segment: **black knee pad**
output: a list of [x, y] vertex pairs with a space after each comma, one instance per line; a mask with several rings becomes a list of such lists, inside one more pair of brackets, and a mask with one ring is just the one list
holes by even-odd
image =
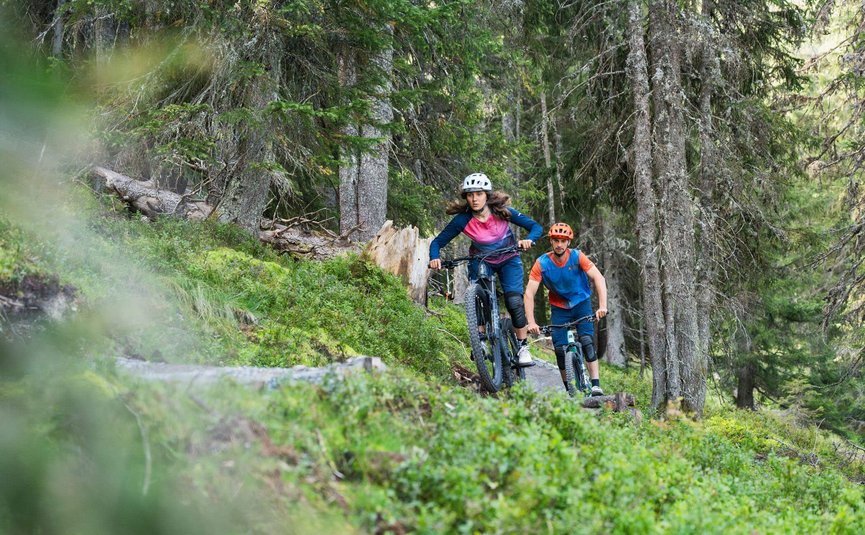
[[555, 352], [557, 361], [558, 368], [561, 370], [565, 370], [565, 358], [567, 346], [559, 346], [555, 348]]
[[593, 337], [590, 335], [580, 335], [580, 343], [583, 349], [584, 357], [586, 362], [593, 362], [597, 360], [597, 356], [594, 345], [593, 341]]
[[527, 320], [525, 315], [525, 311], [522, 294], [516, 293], [505, 293], [505, 301], [506, 307], [511, 317], [514, 328], [524, 328], [527, 324]]

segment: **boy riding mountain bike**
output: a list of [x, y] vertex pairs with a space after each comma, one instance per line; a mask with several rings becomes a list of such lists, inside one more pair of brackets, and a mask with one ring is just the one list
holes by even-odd
[[[555, 223], [550, 229], [548, 235], [553, 250], [538, 258], [531, 270], [524, 297], [528, 324], [526, 329], [533, 334], [540, 334], [540, 326], [535, 322], [534, 309], [534, 297], [541, 283], [548, 289], [552, 324], [564, 324], [592, 315], [590, 278], [598, 292], [599, 308], [594, 314], [597, 320], [607, 315], [607, 291], [605, 279], [596, 266], [578, 249], [569, 248], [574, 235], [570, 226], [564, 223]], [[582, 322], [577, 324], [578, 342], [582, 347], [592, 386], [591, 392], [593, 396], [604, 395], [600, 385], [597, 355], [593, 341], [594, 327], [592, 322]], [[563, 383], [567, 390], [567, 380], [565, 374], [565, 353], [568, 343], [566, 327], [552, 328], [552, 339]]]
[[[430, 245], [430, 268], [436, 270], [441, 269], [440, 250], [462, 232], [471, 239], [470, 254], [475, 255], [516, 245], [523, 250], [530, 248], [541, 236], [543, 230], [540, 224], [509, 206], [511, 197], [499, 191], [493, 192], [490, 179], [484, 173], [474, 173], [465, 177], [461, 189], [462, 200], [456, 200], [448, 206], [446, 213], [455, 216]], [[504, 294], [506, 307], [511, 317], [519, 345], [518, 355], [520, 366], [532, 365], [532, 358], [527, 345], [527, 322], [523, 300], [523, 268], [517, 251], [500, 255], [487, 257], [484, 261], [498, 276]], [[514, 223], [529, 231], [527, 238], [518, 241], [509, 223]], [[470, 281], [477, 279], [478, 265], [474, 260], [468, 267]]]

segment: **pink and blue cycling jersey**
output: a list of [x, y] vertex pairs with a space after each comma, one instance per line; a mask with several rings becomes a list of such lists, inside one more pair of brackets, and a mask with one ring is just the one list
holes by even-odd
[[[468, 213], [457, 214], [445, 228], [433, 241], [430, 246], [430, 260], [439, 258], [440, 249], [445, 246], [461, 232], [465, 233], [472, 241], [469, 253], [473, 255], [511, 246], [516, 245], [517, 241], [509, 223], [514, 223], [529, 231], [528, 239], [534, 242], [539, 239], [543, 231], [541, 225], [513, 208], [508, 208], [511, 215], [510, 222], [492, 214], [483, 222]], [[517, 253], [508, 253], [503, 255], [487, 258], [486, 262], [492, 264], [499, 264], [517, 255]]]

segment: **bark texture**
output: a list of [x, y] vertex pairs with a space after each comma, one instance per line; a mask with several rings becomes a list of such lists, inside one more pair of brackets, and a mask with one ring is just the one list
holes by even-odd
[[65, 6], [64, 8], [65, 0], [58, 0], [54, 15], [53, 31], [52, 50], [52, 55], [56, 58], [62, 57], [65, 26], [64, 27]]
[[723, 171], [718, 159], [715, 138], [712, 105], [715, 89], [722, 83], [720, 65], [714, 32], [711, 27], [714, 5], [714, 1], [706, 0], [703, 4], [703, 16], [705, 27], [702, 55], [700, 106], [700, 197], [701, 207], [699, 253], [697, 260], [698, 284], [698, 327], [700, 344], [699, 351], [701, 358], [708, 360], [711, 341], [711, 317], [715, 301], [716, 257], [716, 229], [717, 209], [715, 197], [716, 185]]
[[697, 312], [696, 277], [696, 257], [694, 227], [694, 201], [689, 189], [686, 159], [686, 132], [683, 112], [685, 104], [681, 78], [681, 65], [683, 49], [679, 27], [678, 4], [669, 0], [650, 2], [650, 30], [652, 35], [653, 83], [653, 103], [656, 117], [653, 126], [654, 147], [653, 162], [662, 193], [662, 257], [667, 350], [667, 370], [665, 401], [676, 401], [681, 395], [683, 409], [701, 416], [705, 397], [705, 382], [708, 365], [700, 351]]
[[456, 267], [453, 271], [454, 304], [465, 304], [465, 294], [468, 288], [469, 284], [467, 265], [466, 264], [462, 264]]
[[542, 91], [540, 95], [541, 109], [541, 141], [543, 150], [545, 165], [547, 172], [546, 182], [548, 201], [548, 214], [550, 227], [557, 222], [555, 214], [555, 196], [553, 182], [553, 178], [549, 173], [552, 166], [550, 144], [548, 131], [549, 127], [548, 125], [549, 121], [547, 108], [546, 93]]
[[740, 364], [736, 371], [737, 384], [735, 405], [739, 408], [754, 410], [755, 408], [754, 391], [756, 387], [756, 377], [757, 369], [756, 365], [752, 359], [752, 342], [743, 326], [736, 334], [735, 340], [737, 356], [739, 360]]
[[[221, 129], [220, 145], [226, 149], [225, 154], [235, 154], [234, 158], [230, 159], [217, 180], [218, 216], [221, 221], [236, 223], [242, 227], [254, 232], [259, 230], [262, 214], [267, 206], [272, 178], [270, 167], [273, 161], [272, 149], [267, 134], [278, 126], [267, 111], [268, 104], [278, 97], [281, 59], [278, 54], [279, 46], [272, 40], [276, 37], [264, 29], [246, 46], [245, 54], [262, 65], [262, 72], [254, 75], [244, 89], [242, 98], [244, 107], [251, 111], [252, 118], [236, 126], [229, 126]], [[266, 53], [263, 57], [257, 55], [260, 49]]]
[[607, 338], [605, 358], [608, 363], [620, 367], [625, 367], [627, 363], [627, 356], [625, 344], [625, 325], [624, 304], [622, 300], [621, 275], [620, 263], [622, 258], [618, 246], [619, 242], [615, 235], [615, 213], [611, 211], [602, 211], [601, 224], [603, 239], [603, 274], [606, 280], [608, 309], [612, 312], [606, 317], [606, 334]]
[[648, 350], [653, 372], [653, 389], [652, 406], [656, 409], [664, 405], [667, 377], [667, 359], [659, 258], [658, 251], [657, 196], [652, 179], [651, 121], [649, 99], [648, 61], [643, 33], [643, 17], [640, 2], [633, 0], [629, 4], [629, 32], [628, 75], [633, 95], [635, 115], [634, 122], [633, 163], [637, 204], [637, 228], [641, 269], [641, 283], [645, 332], [648, 339]]
[[[366, 151], [351, 148], [341, 150], [341, 158], [344, 163], [339, 169], [340, 228], [343, 233], [352, 228], [360, 226], [353, 239], [364, 242], [373, 238], [386, 220], [388, 176], [388, 161], [390, 134], [381, 127], [393, 121], [393, 110], [388, 97], [391, 90], [391, 75], [393, 68], [393, 48], [388, 48], [376, 54], [372, 60], [373, 65], [382, 75], [382, 82], [376, 92], [379, 96], [370, 100], [371, 124], [347, 125], [342, 133], [347, 136], [364, 138], [374, 143], [373, 149]], [[344, 86], [352, 85], [357, 82], [356, 58], [346, 52], [340, 56], [340, 76]], [[392, 33], [392, 28], [388, 25], [385, 30]]]
[[388, 220], [373, 239], [369, 241], [364, 252], [364, 256], [385, 270], [401, 278], [408, 288], [410, 296], [416, 303], [425, 305], [427, 293], [429, 254], [429, 248], [432, 238], [420, 238], [419, 230], [412, 226], [399, 230], [393, 227], [393, 222]]
[[107, 189], [116, 194], [123, 200], [143, 214], [151, 218], [160, 215], [172, 215], [192, 219], [203, 219], [209, 216], [213, 209], [209, 204], [199, 201], [192, 201], [181, 195], [170, 191], [156, 188], [151, 181], [140, 181], [102, 167], [94, 166], [92, 172], [103, 179]]

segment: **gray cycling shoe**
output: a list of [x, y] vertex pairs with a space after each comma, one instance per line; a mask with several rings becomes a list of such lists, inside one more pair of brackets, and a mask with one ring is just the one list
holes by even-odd
[[517, 352], [518, 360], [518, 365], [521, 367], [526, 367], [533, 366], [534, 364], [532, 357], [527, 344], [521, 346]]
[[592, 386], [591, 391], [591, 396], [593, 397], [597, 397], [602, 396], [605, 394], [600, 386]]

